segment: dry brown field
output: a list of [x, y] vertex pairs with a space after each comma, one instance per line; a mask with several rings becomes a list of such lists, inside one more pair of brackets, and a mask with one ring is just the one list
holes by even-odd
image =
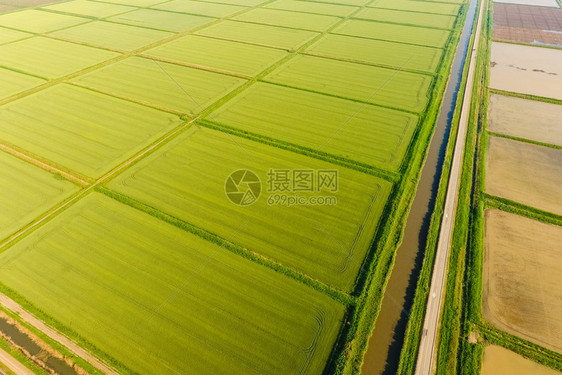
[[485, 212], [485, 246], [483, 288], [483, 316], [491, 324], [500, 329], [558, 352], [562, 352], [562, 320], [559, 315], [562, 310], [562, 254], [559, 247], [562, 242], [562, 227], [544, 223], [524, 217], [494, 209], [490, 209]]
[[557, 214], [562, 216], [562, 201], [560, 191], [562, 184], [562, 150], [508, 139], [490, 136], [486, 162], [486, 175], [485, 184], [487, 193], [512, 200], [526, 205]]
[[488, 120], [488, 127], [490, 131], [494, 132], [545, 143], [558, 145], [562, 146], [562, 105], [551, 104], [549, 103], [493, 94], [490, 98]]
[[484, 351], [483, 362], [481, 375], [559, 375], [560, 373], [552, 369], [534, 362], [509, 350], [499, 346], [493, 345], [488, 345]]
[[496, 89], [562, 100], [562, 63], [562, 50], [530, 46], [493, 42], [491, 54], [490, 87]]

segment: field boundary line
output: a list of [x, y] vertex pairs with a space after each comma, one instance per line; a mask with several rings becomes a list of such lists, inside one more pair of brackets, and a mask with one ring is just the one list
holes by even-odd
[[323, 293], [343, 305], [348, 306], [354, 303], [355, 297], [343, 291], [312, 277], [304, 272], [298, 271], [264, 255], [255, 251], [247, 249], [242, 246], [214, 233], [189, 222], [162, 211], [148, 204], [104, 186], [100, 186], [95, 190], [101, 193], [116, 201], [152, 216], [163, 222], [167, 223], [219, 246], [234, 254], [254, 263], [268, 268], [275, 272], [282, 274], [313, 289]]
[[470, 54], [469, 67], [457, 133], [450, 173], [447, 185], [447, 189], [441, 224], [431, 279], [428, 299], [424, 321], [422, 335], [419, 346], [415, 374], [419, 375], [432, 374], [434, 370], [434, 360], [438, 350], [437, 342], [439, 333], [440, 319], [446, 286], [449, 253], [452, 245], [452, 236], [455, 222], [461, 171], [463, 164], [465, 141], [466, 139], [474, 84], [475, 70], [484, 12], [484, 6], [481, 5], [476, 26], [474, 44]]
[[68, 172], [62, 170], [51, 164], [46, 163], [27, 154], [17, 150], [0, 142], [0, 150], [1, 150], [19, 159], [27, 162], [35, 166], [52, 173], [56, 175], [60, 175], [67, 180], [72, 182], [81, 186], [86, 186], [90, 184], [90, 181], [87, 180]]
[[485, 130], [487, 131], [489, 136], [492, 136], [498, 138], [503, 138], [518, 142], [531, 144], [535, 145], [549, 148], [553, 149], [562, 150], [562, 145], [559, 145], [538, 141], [531, 139], [514, 136], [507, 134], [500, 133], [492, 131], [488, 129]]

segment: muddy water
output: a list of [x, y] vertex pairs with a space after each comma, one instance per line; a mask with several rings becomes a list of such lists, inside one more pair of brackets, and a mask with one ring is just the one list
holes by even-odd
[[452, 118], [463, 70], [477, 5], [477, 0], [472, 0], [468, 12], [466, 20], [453, 64], [449, 82], [447, 86], [440, 114], [437, 123], [435, 133], [431, 142], [428, 155], [406, 225], [403, 242], [397, 251], [394, 267], [385, 294], [381, 310], [364, 359], [362, 375], [396, 374], [409, 312], [413, 302], [416, 285], [423, 259], [431, 217], [434, 207], [443, 163], [446, 151]]
[[26, 334], [22, 332], [15, 326], [11, 324], [6, 320], [0, 317], [0, 331], [12, 341], [17, 346], [22, 348], [29, 353], [29, 355], [37, 361], [41, 362], [44, 366], [51, 370], [56, 374], [63, 375], [77, 375], [78, 373], [63, 360], [55, 357], [43, 349]]

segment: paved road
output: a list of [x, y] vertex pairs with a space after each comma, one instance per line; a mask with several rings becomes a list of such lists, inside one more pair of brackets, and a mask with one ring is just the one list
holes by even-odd
[[474, 80], [478, 47], [484, 6], [481, 4], [474, 45], [471, 55], [466, 87], [462, 107], [458, 132], [448, 185], [443, 217], [440, 230], [434, 267], [422, 335], [418, 354], [415, 375], [431, 375], [434, 371], [434, 359], [436, 354], [438, 330], [445, 287], [449, 254], [450, 250], [456, 209], [464, 154], [464, 147], [466, 138]]
[[14, 358], [8, 353], [1, 349], [0, 350], [0, 363], [4, 364], [5, 366], [17, 375], [34, 375], [34, 373]]

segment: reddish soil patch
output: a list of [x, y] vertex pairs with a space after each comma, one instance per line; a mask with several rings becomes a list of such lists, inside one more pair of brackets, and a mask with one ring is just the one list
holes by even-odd
[[493, 39], [498, 40], [513, 41], [527, 43], [539, 43], [562, 46], [562, 9], [556, 9], [544, 7], [503, 4], [496, 3], [494, 6], [494, 28]]

